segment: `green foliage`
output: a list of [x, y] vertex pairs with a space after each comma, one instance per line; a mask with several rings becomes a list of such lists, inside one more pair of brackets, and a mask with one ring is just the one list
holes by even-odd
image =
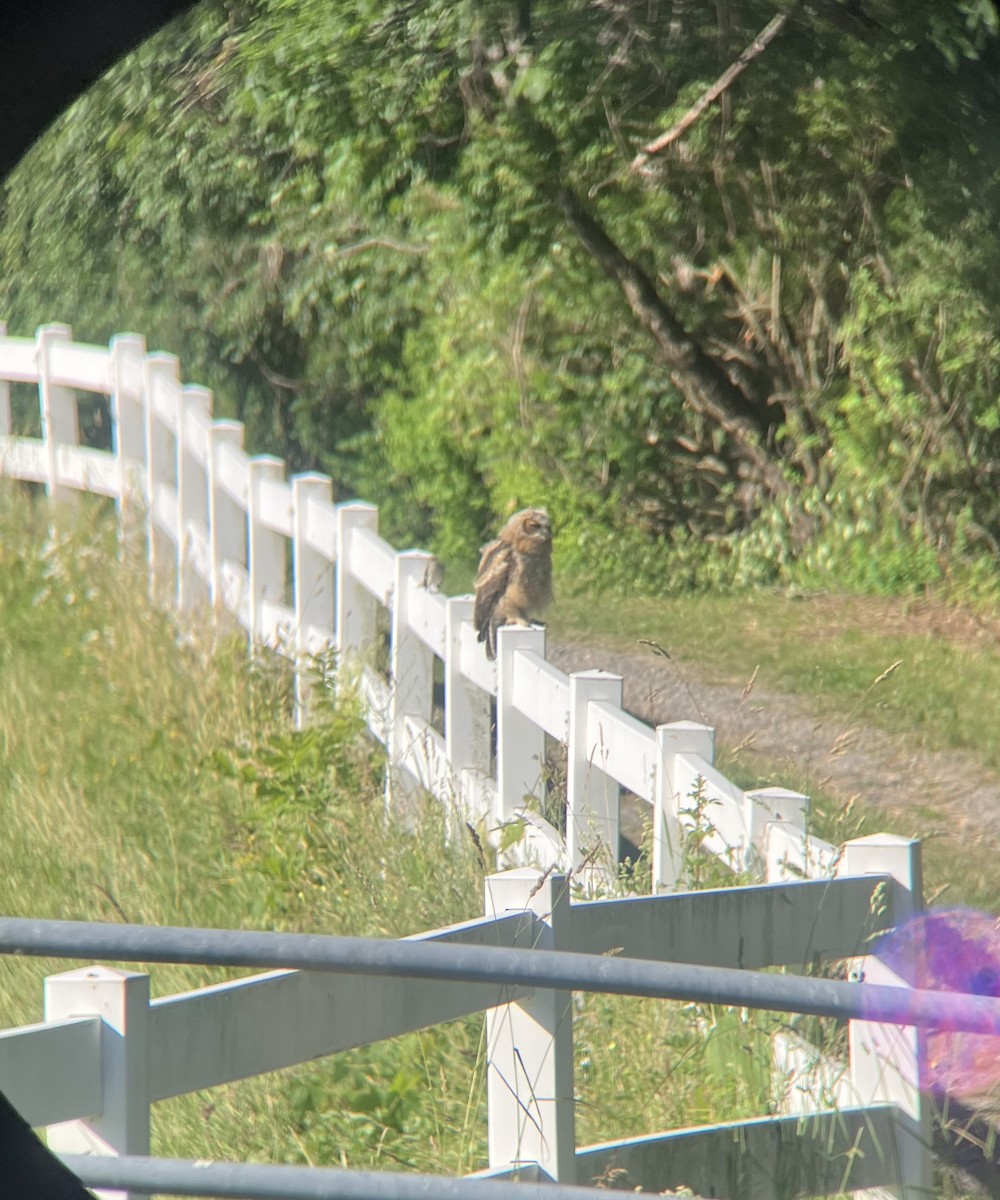
[[[711, 887], [728, 886], [747, 881], [743, 876], [742, 864], [737, 861], [726, 862], [713, 851], [711, 844], [718, 836], [719, 832], [712, 818], [712, 810], [721, 803], [709, 796], [705, 779], [699, 775], [678, 812], [683, 828], [683, 842], [680, 848], [680, 877], [688, 889], [699, 890]], [[729, 851], [729, 858], [733, 857], [734, 851]]]
[[[217, 392], [220, 411], [247, 421], [250, 445], [334, 474], [342, 494], [364, 494], [382, 507], [386, 531], [403, 542], [424, 542], [466, 573], [480, 543], [514, 506], [545, 503], [556, 518], [558, 566], [586, 583], [645, 591], [788, 580], [882, 591], [985, 580], [1000, 541], [996, 327], [1000, 309], [996, 271], [1000, 150], [991, 104], [1000, 47], [996, 6], [987, 0], [880, 0], [797, 9], [780, 35], [686, 134], [639, 173], [628, 168], [637, 150], [677, 121], [775, 13], [753, 0], [711, 14], [661, 5], [533, 2], [528, 31], [509, 2], [370, 5], [366, 0], [206, 0], [116, 66], [63, 116], [6, 181], [0, 224], [0, 311], [17, 333], [62, 318], [87, 340], [136, 327]], [[787, 485], [782, 495], [761, 487], [731, 435], [691, 404], [691, 380], [662, 358], [618, 290], [568, 230], [555, 198], [561, 184], [575, 188], [614, 243], [641, 268], [708, 359], [763, 404], [767, 451]]]
[[364, 724], [359, 712], [342, 699], [335, 704], [319, 696], [309, 726], [301, 731], [281, 730], [259, 744], [234, 747], [215, 756], [213, 766], [222, 776], [239, 780], [252, 801], [240, 842], [240, 869], [257, 883], [251, 917], [259, 925], [352, 934], [398, 936], [468, 918], [481, 905], [482, 863], [471, 840], [459, 840], [445, 855], [444, 815], [437, 801], [414, 803], [413, 822], [421, 836], [406, 833], [384, 804], [384, 750], [363, 736]]
[[[5, 909], [40, 916], [190, 923], [202, 890], [218, 891], [218, 922], [239, 924], [243, 904], [227, 905], [231, 894], [224, 869], [201, 852], [202, 843], [226, 843], [234, 831], [236, 795], [230, 783], [209, 779], [200, 762], [222, 738], [240, 740], [251, 727], [267, 729], [284, 693], [282, 679], [247, 670], [245, 651], [238, 641], [213, 643], [197, 629], [183, 635], [171, 618], [150, 608], [139, 572], [114, 559], [114, 522], [103, 504], [82, 504], [50, 524], [9, 487], [0, 491], [0, 747], [0, 795], [11, 860]], [[163, 891], [149, 888], [142, 873], [154, 863], [162, 873]], [[189, 887], [180, 887], [181, 874], [190, 866]], [[161, 819], [167, 808], [175, 814], [176, 826]]]

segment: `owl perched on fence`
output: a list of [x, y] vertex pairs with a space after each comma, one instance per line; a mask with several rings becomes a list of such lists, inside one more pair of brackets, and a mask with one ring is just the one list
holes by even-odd
[[506, 624], [529, 625], [529, 613], [552, 602], [552, 531], [548, 514], [542, 509], [527, 509], [513, 514], [495, 540], [484, 546], [475, 582], [475, 600], [473, 618], [479, 641], [485, 643], [487, 658], [496, 658], [497, 629]]

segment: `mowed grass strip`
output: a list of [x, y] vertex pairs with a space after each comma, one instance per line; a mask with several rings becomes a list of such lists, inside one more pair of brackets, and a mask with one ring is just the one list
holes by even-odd
[[757, 670], [755, 689], [794, 693], [807, 698], [816, 714], [840, 713], [910, 738], [913, 744], [933, 749], [959, 749], [971, 752], [988, 768], [1000, 771], [1000, 714], [1000, 618], [923, 599], [892, 599], [850, 596], [796, 596], [772, 591], [729, 595], [696, 595], [598, 600], [571, 596], [552, 609], [550, 626], [555, 636], [580, 640], [598, 640], [621, 650], [638, 650], [640, 638], [656, 642], [681, 662], [689, 662], [707, 682], [745, 684]]

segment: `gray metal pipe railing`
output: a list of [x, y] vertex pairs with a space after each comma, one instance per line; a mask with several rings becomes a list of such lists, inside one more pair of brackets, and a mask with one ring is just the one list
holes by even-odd
[[301, 934], [126, 925], [0, 917], [0, 953], [150, 963], [179, 963], [263, 969], [285, 968], [346, 974], [389, 976], [571, 990], [719, 1004], [808, 1015], [867, 1020], [991, 1035], [1000, 1034], [1000, 1000], [993, 997], [761, 973], [753, 971], [552, 951]]
[[[68, 1154], [60, 1158], [89, 1187], [128, 1189], [134, 1193], [213, 1197], [246, 1200], [594, 1200], [594, 1188], [572, 1185], [380, 1172], [367, 1172], [330, 1168], [206, 1162], [134, 1156], [110, 1157]], [[653, 1200], [652, 1193], [629, 1193], [644, 1200]]]

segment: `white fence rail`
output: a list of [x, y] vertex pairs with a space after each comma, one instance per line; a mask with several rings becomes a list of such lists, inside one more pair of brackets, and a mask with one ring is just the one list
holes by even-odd
[[[471, 626], [471, 597], [448, 597], [423, 585], [429, 554], [416, 550], [397, 551], [377, 534], [378, 510], [365, 503], [332, 504], [332, 480], [310, 472], [286, 480], [281, 459], [245, 455], [241, 423], [211, 418], [211, 392], [182, 384], [176, 357], [147, 352], [137, 334], [117, 335], [108, 348], [75, 344], [67, 327], [50, 325], [30, 339], [0, 336], [0, 472], [43, 485], [53, 499], [84, 490], [113, 498], [126, 529], [144, 521], [148, 559], [156, 582], [183, 610], [206, 602], [232, 613], [254, 641], [270, 645], [296, 662], [296, 693], [300, 714], [307, 703], [311, 657], [333, 647], [342, 665], [359, 671], [371, 729], [386, 744], [398, 782], [413, 778], [466, 820], [485, 823], [490, 837], [513, 820], [525, 821], [525, 836], [510, 852], [516, 861], [578, 872], [585, 861], [606, 872], [617, 858], [620, 796], [623, 787], [646, 803], [653, 826], [653, 891], [676, 887], [681, 870], [689, 799], [698, 780], [704, 789], [714, 832], [707, 846], [739, 870], [750, 867], [775, 880], [794, 872], [827, 875], [835, 852], [806, 833], [808, 800], [792, 792], [743, 792], [713, 768], [714, 733], [688, 721], [653, 729], [623, 711], [621, 677], [593, 670], [567, 676], [546, 661], [544, 629], [506, 629], [495, 664], [487, 660]], [[567, 743], [568, 761], [564, 818], [556, 829], [540, 814], [546, 786], [546, 736]], [[111, 428], [110, 451], [80, 444], [79, 392], [106, 397]], [[9, 393], [10, 382], [37, 384], [41, 438], [17, 436]], [[380, 608], [389, 627], [388, 671], [375, 671]], [[444, 719], [434, 726], [434, 659], [444, 679]], [[496, 701], [495, 747], [491, 739], [491, 704]]]
[[[852, 1056], [835, 1077], [830, 1063], [792, 1034], [781, 1035], [773, 1088], [788, 1115], [642, 1136], [584, 1147], [576, 1146], [572, 998], [568, 992], [511, 984], [499, 969], [493, 982], [470, 983], [316, 970], [277, 970], [151, 1001], [148, 975], [119, 969], [84, 967], [47, 978], [45, 985], [45, 1024], [0, 1033], [0, 1086], [31, 1123], [49, 1126], [49, 1144], [61, 1153], [148, 1155], [152, 1103], [487, 1010], [489, 1175], [498, 1178], [529, 1165], [560, 1181], [587, 1183], [616, 1170], [631, 1190], [691, 1187], [703, 1195], [792, 1197], [877, 1187], [918, 1195], [926, 1182], [926, 1146], [920, 1121], [905, 1099], [913, 1063], [897, 1055], [873, 1066], [865, 1022], [852, 1022]], [[876, 874], [624, 899], [573, 902], [567, 877], [521, 867], [486, 879], [486, 918], [417, 935], [424, 942], [615, 956], [616, 966], [635, 959], [746, 970], [852, 958], [870, 935], [888, 927], [913, 899], [901, 879]], [[913, 863], [913, 845], [891, 838], [850, 843], [847, 850]], [[74, 953], [97, 925], [57, 934]], [[131, 955], [157, 958], [156, 944], [136, 939]], [[191, 931], [192, 959], [208, 947], [197, 931]], [[719, 1000], [733, 984], [719, 978]], [[188, 931], [168, 931], [175, 946]]]
[[[0, 473], [42, 485], [54, 500], [85, 489], [114, 499], [125, 532], [143, 528], [152, 580], [183, 610], [206, 603], [231, 612], [253, 642], [268, 644], [295, 662], [297, 715], [307, 708], [313, 656], [329, 649], [359, 678], [371, 730], [386, 746], [396, 787], [422, 784], [454, 812], [499, 842], [505, 825], [524, 826], [502, 864], [533, 868], [494, 877], [489, 922], [421, 936], [506, 938], [518, 924], [495, 914], [530, 909], [552, 945], [601, 952], [611, 942], [643, 956], [738, 965], [803, 965], [813, 957], [862, 954], [861, 929], [872, 929], [857, 901], [874, 878], [888, 883], [895, 919], [920, 906], [918, 846], [888, 837], [861, 839], [840, 851], [807, 833], [808, 798], [780, 788], [743, 792], [713, 767], [714, 730], [686, 720], [652, 729], [622, 710], [622, 678], [598, 670], [565, 675], [546, 662], [543, 628], [501, 629], [496, 663], [488, 662], [471, 626], [471, 596], [446, 596], [424, 586], [429, 554], [396, 550], [378, 535], [378, 510], [365, 503], [333, 504], [331, 479], [311, 473], [286, 478], [279, 458], [245, 455], [241, 424], [212, 418], [210, 392], [182, 384], [176, 357], [147, 353], [142, 337], [118, 334], [107, 348], [74, 344], [69, 328], [51, 325], [29, 338], [0, 336]], [[400, 1008], [386, 983], [266, 976], [149, 1004], [144, 977], [97, 970], [49, 980], [45, 1025], [0, 1035], [0, 1082], [37, 1124], [73, 1120], [54, 1142], [67, 1150], [93, 1144], [122, 1153], [144, 1153], [150, 1101], [485, 1008], [490, 1009], [490, 1163], [500, 1171], [514, 1162], [535, 1161], [555, 1178], [592, 1177], [613, 1162], [656, 1165], [655, 1185], [667, 1187], [667, 1161], [702, 1161], [707, 1171], [731, 1160], [732, 1129], [675, 1134], [578, 1152], [573, 1138], [572, 1025], [561, 993], [502, 1007], [479, 986], [456, 995], [431, 984]], [[890, 1134], [888, 1158], [873, 1148], [858, 1171], [859, 1186], [927, 1186], [926, 1121], [917, 1084], [920, 1044], [913, 1031], [853, 1022], [850, 1064], [835, 1098], [855, 1114], [837, 1124], [830, 1101], [829, 1069], [789, 1042], [782, 1047], [789, 1112], [816, 1111], [825, 1131]], [[646, 802], [652, 824], [653, 898], [570, 905], [544, 871], [565, 871], [592, 897], [615, 870], [622, 788]], [[732, 867], [768, 881], [764, 888], [672, 896], [682, 884], [685, 839], [692, 823], [692, 796], [711, 824], [704, 847]], [[563, 818], [556, 827], [544, 818], [547, 736], [566, 742], [567, 768]], [[111, 450], [80, 444], [79, 392], [107, 397]], [[10, 384], [37, 384], [41, 438], [17, 433]], [[44, 1091], [27, 1066], [36, 1056], [59, 1055], [73, 1064], [74, 1086]], [[820, 907], [799, 925], [793, 897], [808, 879], [825, 880]], [[84, 1012], [144, 1047], [118, 1061]], [[739, 1135], [770, 1147], [783, 1145], [792, 1126], [775, 1121]], [[381, 608], [389, 628], [387, 672], [376, 669]], [[434, 659], [444, 681], [443, 719], [434, 724]]]

